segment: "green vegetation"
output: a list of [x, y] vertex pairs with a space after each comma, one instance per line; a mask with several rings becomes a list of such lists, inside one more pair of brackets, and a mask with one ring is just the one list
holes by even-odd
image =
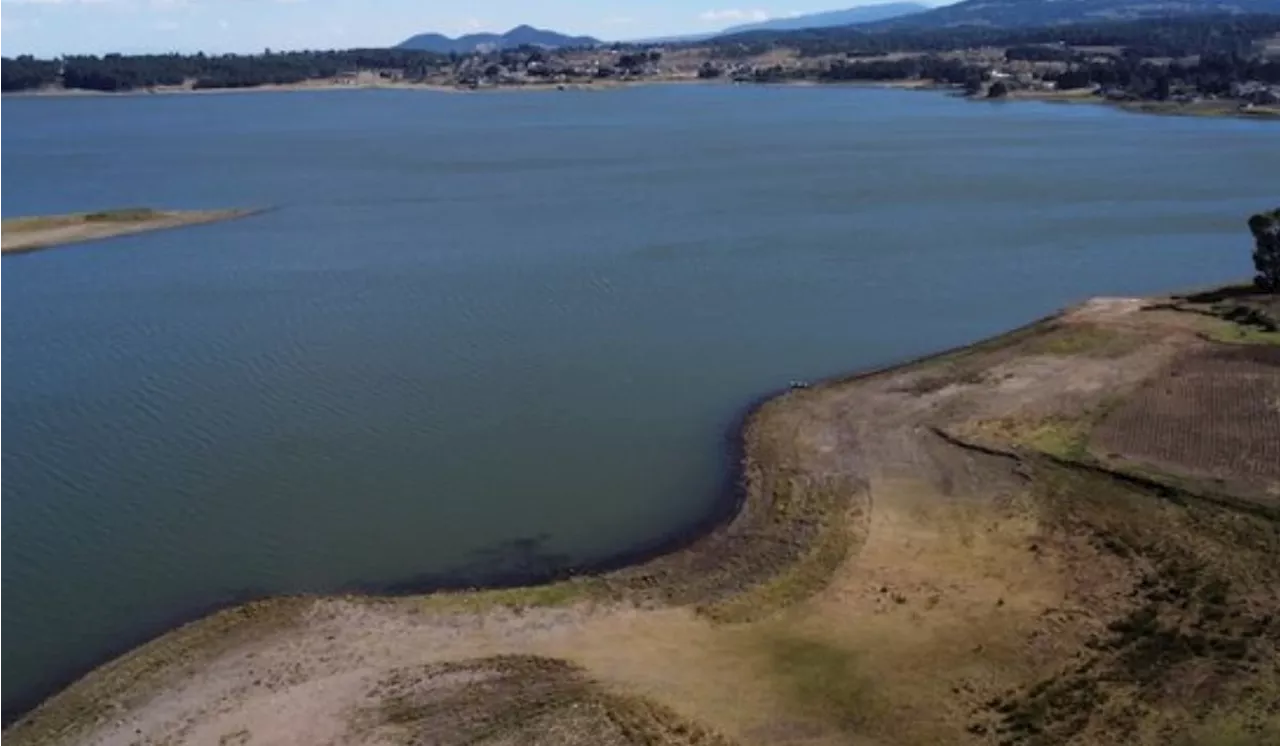
[[165, 214], [150, 208], [134, 207], [94, 212], [85, 214], [83, 219], [87, 222], [136, 222], [157, 219]]
[[1255, 282], [1259, 289], [1273, 293], [1280, 293], [1280, 208], [1271, 211], [1257, 214], [1249, 219], [1248, 224], [1255, 241], [1255, 248], [1252, 256], [1256, 271]]
[[1264, 329], [1227, 320], [1211, 319], [1205, 319], [1203, 335], [1208, 339], [1218, 342], [1236, 344], [1280, 345], [1280, 331]]
[[859, 658], [856, 653], [819, 640], [791, 635], [767, 636], [764, 646], [773, 677], [782, 685], [785, 694], [803, 712], [834, 724], [843, 729], [855, 729], [879, 712], [880, 706], [877, 682], [861, 670]]
[[422, 596], [417, 599], [425, 609], [477, 612], [498, 608], [508, 608], [517, 609], [562, 606], [608, 595], [609, 589], [604, 579], [597, 576], [585, 576], [543, 585], [502, 589], [443, 592]]
[[1135, 335], [1121, 333], [1112, 328], [1097, 324], [1074, 323], [1069, 325], [1052, 327], [1045, 333], [1027, 341], [1022, 350], [1029, 354], [1048, 355], [1064, 357], [1081, 355], [1096, 358], [1114, 358], [1130, 352], [1140, 344], [1140, 338]]
[[[753, 32], [717, 38], [709, 42], [718, 52], [743, 58], [778, 48], [794, 49], [807, 58], [841, 53], [852, 58], [906, 52], [938, 52], [985, 47], [1025, 47], [1029, 45], [1063, 45], [1067, 47], [1130, 47], [1141, 57], [1182, 57], [1201, 54], [1253, 55], [1256, 41], [1280, 32], [1280, 16], [1257, 14], [1253, 15], [1204, 15], [1116, 21], [1080, 21], [1066, 25], [1048, 23], [1029, 27], [1012, 27], [998, 25], [916, 28], [889, 23], [887, 28], [847, 27], [814, 28], [787, 32]], [[1023, 3], [1029, 6], [1045, 7], [1045, 3]]]
[[62, 84], [65, 88], [101, 91], [127, 91], [159, 86], [178, 86], [191, 81], [196, 88], [235, 88], [296, 83], [308, 80], [331, 78], [355, 69], [395, 70], [408, 77], [422, 76], [448, 62], [449, 56], [424, 51], [381, 49], [356, 49], [343, 51], [264, 52], [258, 55], [215, 55], [195, 54], [70, 56], [57, 60], [39, 60], [27, 55], [4, 59], [0, 65], [0, 86], [5, 92], [37, 89]]
[[738, 623], [759, 619], [808, 598], [826, 586], [838, 566], [849, 554], [857, 538], [850, 529], [851, 522], [841, 509], [845, 498], [839, 492], [844, 486], [838, 483], [804, 487], [789, 484], [789, 489], [804, 493], [798, 497], [783, 498], [775, 495], [776, 504], [784, 506], [779, 512], [783, 525], [793, 522], [812, 522], [817, 524], [815, 533], [804, 554], [776, 569], [776, 574], [721, 601], [699, 607], [700, 612], [717, 621]]
[[946, 434], [962, 442], [974, 441], [985, 447], [998, 447], [1005, 446], [1030, 449], [1063, 459], [1081, 461], [1088, 459], [1088, 439], [1090, 430], [1095, 420], [1091, 417], [1072, 418], [1052, 417], [1032, 421], [1014, 417], [974, 422], [958, 433], [950, 432]]

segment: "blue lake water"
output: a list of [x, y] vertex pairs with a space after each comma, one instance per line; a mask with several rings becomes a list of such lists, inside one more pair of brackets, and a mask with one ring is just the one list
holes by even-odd
[[380, 91], [10, 99], [3, 141], [4, 216], [144, 205], [163, 208], [273, 207], [249, 219], [7, 257], [3, 261], [3, 700], [8, 711], [173, 620], [242, 595], [344, 589], [448, 576], [474, 578], [591, 561], [650, 545], [698, 522], [716, 504], [726, 468], [725, 431], [746, 403], [785, 384], [883, 364], [990, 335], [1090, 295], [1146, 293], [1241, 278], [1250, 272], [1246, 215], [1275, 203], [1280, 127], [1266, 122], [1138, 116], [1099, 107], [974, 103], [930, 93], [867, 89], [705, 86], [536, 94], [450, 94]]

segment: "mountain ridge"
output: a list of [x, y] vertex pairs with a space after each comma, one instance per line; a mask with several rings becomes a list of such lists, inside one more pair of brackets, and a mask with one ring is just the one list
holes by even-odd
[[719, 35], [765, 30], [776, 31], [851, 25], [894, 19], [931, 10], [932, 6], [917, 2], [882, 2], [843, 9], [817, 12], [788, 17], [774, 18], [763, 21], [733, 26], [722, 30]]
[[1005, 27], [1036, 26], [1216, 14], [1280, 14], [1280, 0], [981, 0], [963, 0], [955, 4], [934, 8], [920, 13], [863, 24], [859, 27], [867, 30], [943, 28], [953, 26], [986, 26]]
[[588, 36], [572, 36], [553, 31], [522, 24], [500, 34], [488, 32], [463, 35], [455, 38], [432, 32], [417, 34], [396, 45], [395, 48], [443, 53], [455, 52], [466, 53], [531, 45], [552, 48], [592, 46], [602, 44], [601, 40]]

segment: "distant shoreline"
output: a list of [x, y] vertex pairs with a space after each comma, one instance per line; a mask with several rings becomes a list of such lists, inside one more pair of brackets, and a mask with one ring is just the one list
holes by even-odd
[[537, 92], [579, 90], [607, 90], [652, 85], [725, 83], [726, 81], [703, 80], [692, 77], [675, 77], [671, 78], [631, 80], [602, 80], [595, 82], [575, 82], [513, 85], [491, 85], [474, 87], [458, 84], [390, 82], [374, 83], [345, 83], [330, 78], [289, 84], [270, 84], [246, 87], [196, 88], [188, 86], [161, 86], [121, 91], [103, 91], [84, 89], [50, 88], [2, 93], [4, 98], [51, 98], [116, 97], [166, 95], [290, 92], [309, 91], [403, 90], [448, 93], [516, 92], [521, 91]]
[[3, 227], [2, 254], [7, 255], [24, 253], [66, 245], [121, 236], [235, 219], [258, 213], [258, 209], [182, 210], [161, 211], [147, 208], [130, 208], [89, 213], [75, 213], [62, 215], [4, 218]]
[[[646, 79], [511, 85], [468, 86], [459, 84], [387, 82], [353, 84], [327, 79], [290, 84], [198, 89], [187, 86], [167, 86], [123, 91], [53, 88], [2, 93], [3, 98], [139, 97], [157, 95], [356, 91], [370, 90], [421, 91], [440, 93], [488, 93], [590, 91], [603, 91], [650, 86], [685, 85], [758, 85], [788, 87], [823, 87], [827, 86], [936, 91], [959, 91], [957, 86], [926, 80], [855, 81], [823, 82], [808, 80], [759, 83], [739, 83], [721, 78], [705, 79], [689, 76]], [[972, 98], [973, 101], [1008, 102], [1036, 101], [1045, 103], [1102, 105], [1132, 113], [1174, 116], [1227, 117], [1255, 120], [1280, 120], [1280, 107], [1257, 106], [1242, 108], [1238, 102], [1228, 100], [1187, 103], [1156, 101], [1111, 101], [1085, 91], [1020, 91], [998, 99]]]

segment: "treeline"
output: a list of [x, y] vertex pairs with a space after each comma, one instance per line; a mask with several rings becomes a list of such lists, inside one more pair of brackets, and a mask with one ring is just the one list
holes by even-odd
[[[1125, 93], [1140, 99], [1165, 99], [1178, 90], [1216, 96], [1231, 96], [1235, 85], [1247, 83], [1280, 84], [1280, 62], [1222, 54], [1204, 56], [1194, 63], [1161, 64], [1128, 56], [1104, 58], [1088, 57], [1076, 53], [1068, 58], [1074, 61], [1061, 69], [1044, 71], [1039, 77], [1061, 90], [1099, 87]], [[929, 80], [945, 84], [962, 85], [975, 92], [991, 75], [988, 67], [959, 59], [934, 55], [888, 59], [867, 60], [847, 59], [838, 60], [809, 74], [821, 81], [856, 81]], [[765, 82], [803, 77], [799, 69], [788, 71], [767, 68], [755, 71], [757, 80]]]
[[37, 60], [27, 55], [14, 59], [4, 58], [0, 64], [0, 87], [4, 91], [16, 91], [40, 88], [57, 82], [61, 65], [57, 61]]
[[840, 59], [818, 74], [818, 79], [826, 81], [878, 81], [919, 79], [959, 85], [978, 77], [985, 77], [986, 68], [959, 60], [934, 56], [924, 56], [889, 60], [845, 61]]
[[359, 49], [340, 51], [265, 52], [259, 55], [138, 55], [72, 56], [50, 61], [24, 56], [0, 60], [0, 80], [4, 91], [28, 90], [60, 84], [67, 88], [103, 91], [126, 91], [157, 86], [173, 86], [193, 80], [196, 88], [250, 87], [268, 84], [286, 84], [335, 76], [343, 72], [359, 69], [395, 70], [407, 77], [420, 77], [450, 62], [449, 56], [423, 51], [386, 49]]
[[1181, 87], [1206, 95], [1225, 96], [1231, 95], [1233, 85], [1249, 82], [1255, 82], [1273, 85], [1280, 84], [1280, 62], [1222, 54], [1202, 56], [1196, 63], [1188, 64], [1175, 62], [1167, 65], [1137, 60], [1130, 57], [1106, 61], [1095, 61], [1073, 66], [1061, 72], [1044, 74], [1044, 79], [1055, 83], [1058, 89], [1066, 90], [1100, 86], [1128, 91], [1140, 98], [1167, 98], [1172, 88]]
[[742, 58], [761, 54], [777, 48], [796, 49], [802, 56], [811, 57], [837, 54], [867, 56], [903, 52], [939, 52], [978, 47], [1020, 47], [1061, 43], [1068, 46], [1126, 47], [1139, 57], [1180, 57], [1212, 53], [1248, 56], [1255, 52], [1257, 40], [1280, 32], [1280, 15], [1207, 15], [1049, 26], [1032, 28], [1003, 28], [984, 26], [962, 26], [934, 29], [910, 29], [863, 30], [856, 27], [815, 28], [792, 31], [758, 31], [716, 38], [708, 42], [720, 57]]

